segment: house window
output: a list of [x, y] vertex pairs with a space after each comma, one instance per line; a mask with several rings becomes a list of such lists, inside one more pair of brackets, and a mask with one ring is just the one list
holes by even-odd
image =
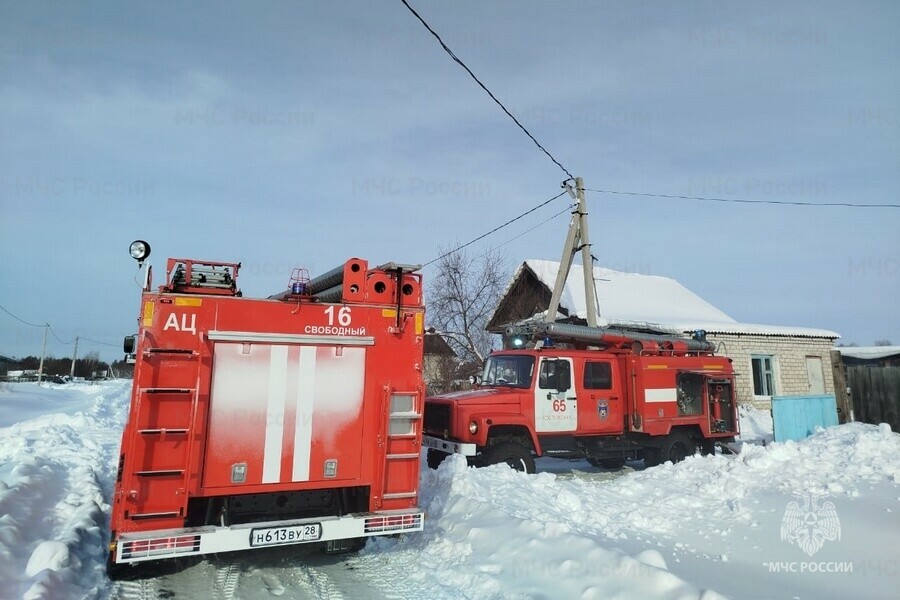
[[584, 381], [584, 389], [600, 389], [607, 390], [612, 388], [612, 374], [611, 363], [607, 362], [589, 362], [585, 362]]
[[774, 356], [755, 355], [751, 357], [753, 378], [754, 395], [759, 396], [771, 396], [776, 394], [775, 388], [774, 367]]

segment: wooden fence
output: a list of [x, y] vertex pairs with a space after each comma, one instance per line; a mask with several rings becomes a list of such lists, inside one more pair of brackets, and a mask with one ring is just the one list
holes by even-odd
[[849, 387], [855, 420], [875, 424], [883, 422], [888, 423], [894, 432], [900, 432], [900, 367], [884, 367], [852, 366], [847, 368], [847, 383]]

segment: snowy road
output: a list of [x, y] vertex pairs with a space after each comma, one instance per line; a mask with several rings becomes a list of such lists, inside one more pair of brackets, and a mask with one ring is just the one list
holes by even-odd
[[[539, 460], [539, 473], [530, 477], [499, 466], [470, 470], [461, 459], [451, 458], [437, 471], [423, 471], [420, 500], [428, 515], [426, 531], [398, 538], [372, 540], [359, 555], [327, 556], [302, 545], [210, 557], [178, 571], [140, 582], [109, 583], [103, 567], [111, 486], [129, 392], [128, 382], [110, 382], [99, 385], [37, 387], [32, 384], [13, 384], [0, 391], [0, 447], [0, 598], [206, 598], [256, 600], [264, 598], [704, 598], [894, 598], [900, 583], [900, 436], [887, 428], [856, 424], [832, 428], [800, 443], [747, 445], [737, 457], [692, 457], [678, 465], [667, 464], [645, 470], [638, 462], [617, 473], [596, 469], [581, 461]], [[784, 537], [792, 504], [806, 507], [816, 538]], [[825, 530], [827, 513], [839, 517], [839, 532]], [[765, 417], [752, 426], [765, 436]]]

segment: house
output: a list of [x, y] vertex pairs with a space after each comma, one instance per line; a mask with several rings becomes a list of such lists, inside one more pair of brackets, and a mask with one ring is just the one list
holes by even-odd
[[14, 367], [18, 362], [14, 359], [0, 354], [0, 374], [6, 374], [6, 372]]
[[427, 389], [428, 396], [450, 390], [455, 377], [458, 365], [458, 357], [456, 353], [439, 332], [427, 332], [424, 338], [424, 360], [423, 376]]
[[[738, 401], [764, 407], [770, 406], [772, 395], [834, 394], [830, 351], [839, 334], [821, 329], [740, 323], [672, 278], [617, 271], [595, 266], [594, 275], [599, 311], [598, 325], [620, 327], [643, 332], [684, 335], [700, 329], [707, 331], [707, 339], [717, 344], [718, 352], [733, 359]], [[527, 260], [518, 267], [487, 326], [488, 331], [503, 335], [507, 326], [547, 311], [559, 266], [555, 261]], [[586, 324], [585, 295], [581, 265], [572, 265], [562, 296], [557, 320]]]

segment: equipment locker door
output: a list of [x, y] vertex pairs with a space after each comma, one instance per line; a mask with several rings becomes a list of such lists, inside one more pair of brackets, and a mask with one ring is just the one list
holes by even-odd
[[309, 346], [239, 342], [217, 342], [214, 349], [209, 421], [203, 478], [204, 487], [225, 487], [260, 484], [288, 484], [296, 482], [356, 478], [360, 472], [363, 393], [366, 349], [335, 346]]

